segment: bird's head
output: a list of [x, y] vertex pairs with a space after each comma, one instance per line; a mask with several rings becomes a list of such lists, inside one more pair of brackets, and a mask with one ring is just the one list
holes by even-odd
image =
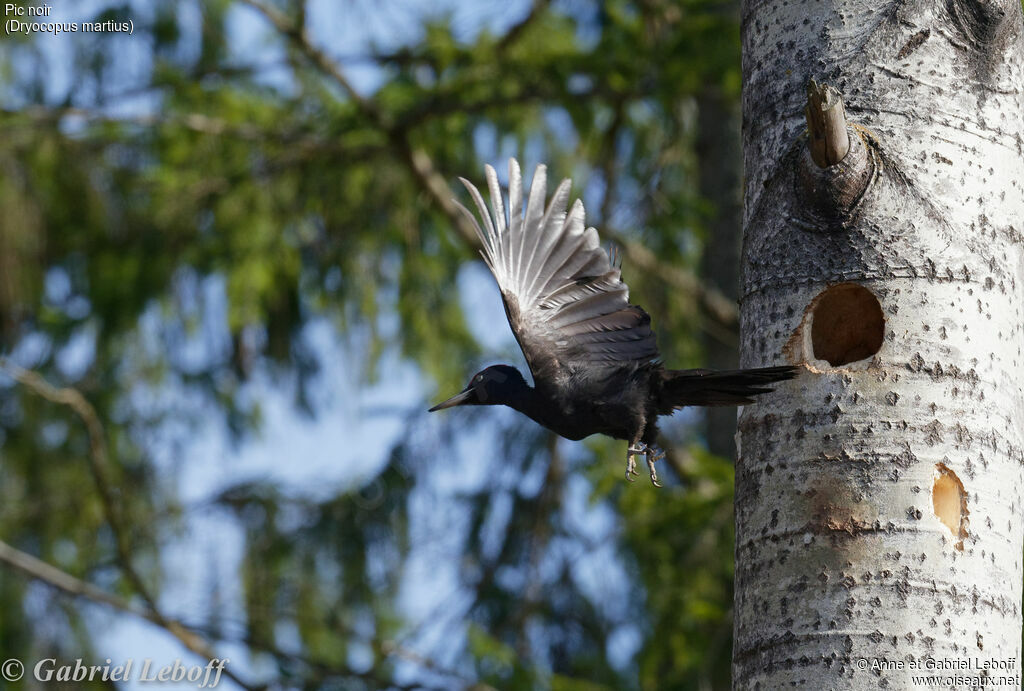
[[429, 409], [428, 413], [460, 405], [488, 405], [509, 404], [528, 387], [522, 375], [516, 368], [506, 365], [495, 365], [486, 368], [474, 375], [467, 386], [459, 393]]

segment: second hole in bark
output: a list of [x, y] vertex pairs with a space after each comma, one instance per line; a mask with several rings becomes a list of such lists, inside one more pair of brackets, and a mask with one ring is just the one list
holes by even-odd
[[932, 493], [934, 513], [953, 535], [955, 539], [954, 547], [962, 552], [964, 538], [967, 537], [967, 497], [962, 483], [955, 473], [943, 463], [938, 463], [936, 467]]
[[878, 300], [869, 290], [859, 284], [843, 283], [828, 288], [816, 298], [812, 310], [811, 340], [814, 358], [825, 361], [836, 367], [868, 358], [880, 351], [884, 334], [884, 317]]

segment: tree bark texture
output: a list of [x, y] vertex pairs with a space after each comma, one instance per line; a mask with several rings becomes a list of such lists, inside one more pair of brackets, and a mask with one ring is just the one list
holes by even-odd
[[[961, 677], [945, 688], [989, 688], [980, 677], [1019, 677], [1021, 666], [1021, 594], [1024, 536], [1024, 398], [1021, 387], [1024, 337], [1024, 28], [1019, 0], [912, 2], [749, 0], [743, 4], [744, 242], [741, 290], [741, 360], [744, 367], [800, 362], [807, 371], [742, 411], [737, 435], [734, 689], [924, 689], [920, 676]], [[850, 147], [838, 164], [813, 155], [812, 146], [842, 155], [842, 118]], [[822, 85], [833, 87], [843, 103], [836, 105]], [[810, 79], [816, 80], [817, 96], [808, 99]]]

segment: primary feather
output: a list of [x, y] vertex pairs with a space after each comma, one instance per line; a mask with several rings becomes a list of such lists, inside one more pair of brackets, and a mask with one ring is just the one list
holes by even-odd
[[460, 203], [459, 207], [472, 223], [481, 241], [483, 257], [500, 287], [509, 322], [536, 381], [549, 377], [564, 378], [584, 366], [630, 367], [656, 360], [658, 351], [649, 316], [639, 307], [628, 303], [628, 288], [605, 250], [601, 247], [596, 229], [586, 226], [583, 203], [577, 199], [567, 212], [571, 181], [563, 179], [545, 209], [546, 167], [539, 164], [534, 175], [524, 214], [522, 204], [522, 179], [518, 162], [509, 160], [509, 216], [506, 221], [502, 193], [493, 167], [485, 166], [491, 201], [490, 213], [479, 190], [467, 180], [460, 178], [478, 209], [480, 221]]

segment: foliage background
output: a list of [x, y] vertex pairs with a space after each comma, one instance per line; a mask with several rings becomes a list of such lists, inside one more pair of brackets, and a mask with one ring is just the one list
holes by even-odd
[[[527, 172], [546, 161], [551, 178], [571, 177], [602, 237], [621, 245], [632, 299], [652, 313], [665, 361], [676, 367], [734, 364], [737, 247], [739, 50], [738, 8], [729, 2], [648, 0], [422, 4], [400, 0], [333, 2], [210, 0], [203, 2], [92, 2], [56, 9], [52, 20], [132, 19], [135, 35], [5, 36], [0, 53], [0, 557], [0, 654], [25, 660], [111, 656], [105, 633], [128, 618], [168, 632], [171, 650], [231, 654], [235, 684], [251, 688], [708, 689], [728, 686], [731, 635], [733, 410], [709, 419], [687, 411], [664, 428], [669, 455], [665, 490], [622, 482], [625, 445], [601, 439], [569, 444], [505, 410], [464, 410], [427, 416], [428, 401], [457, 390], [479, 366], [499, 361], [524, 365], [504, 322], [497, 293], [451, 203], [459, 174], [480, 183], [483, 165], [518, 156]], [[269, 426], [286, 440], [267, 452]], [[62, 581], [30, 555], [74, 578]], [[236, 459], [260, 457], [256, 471]]]

